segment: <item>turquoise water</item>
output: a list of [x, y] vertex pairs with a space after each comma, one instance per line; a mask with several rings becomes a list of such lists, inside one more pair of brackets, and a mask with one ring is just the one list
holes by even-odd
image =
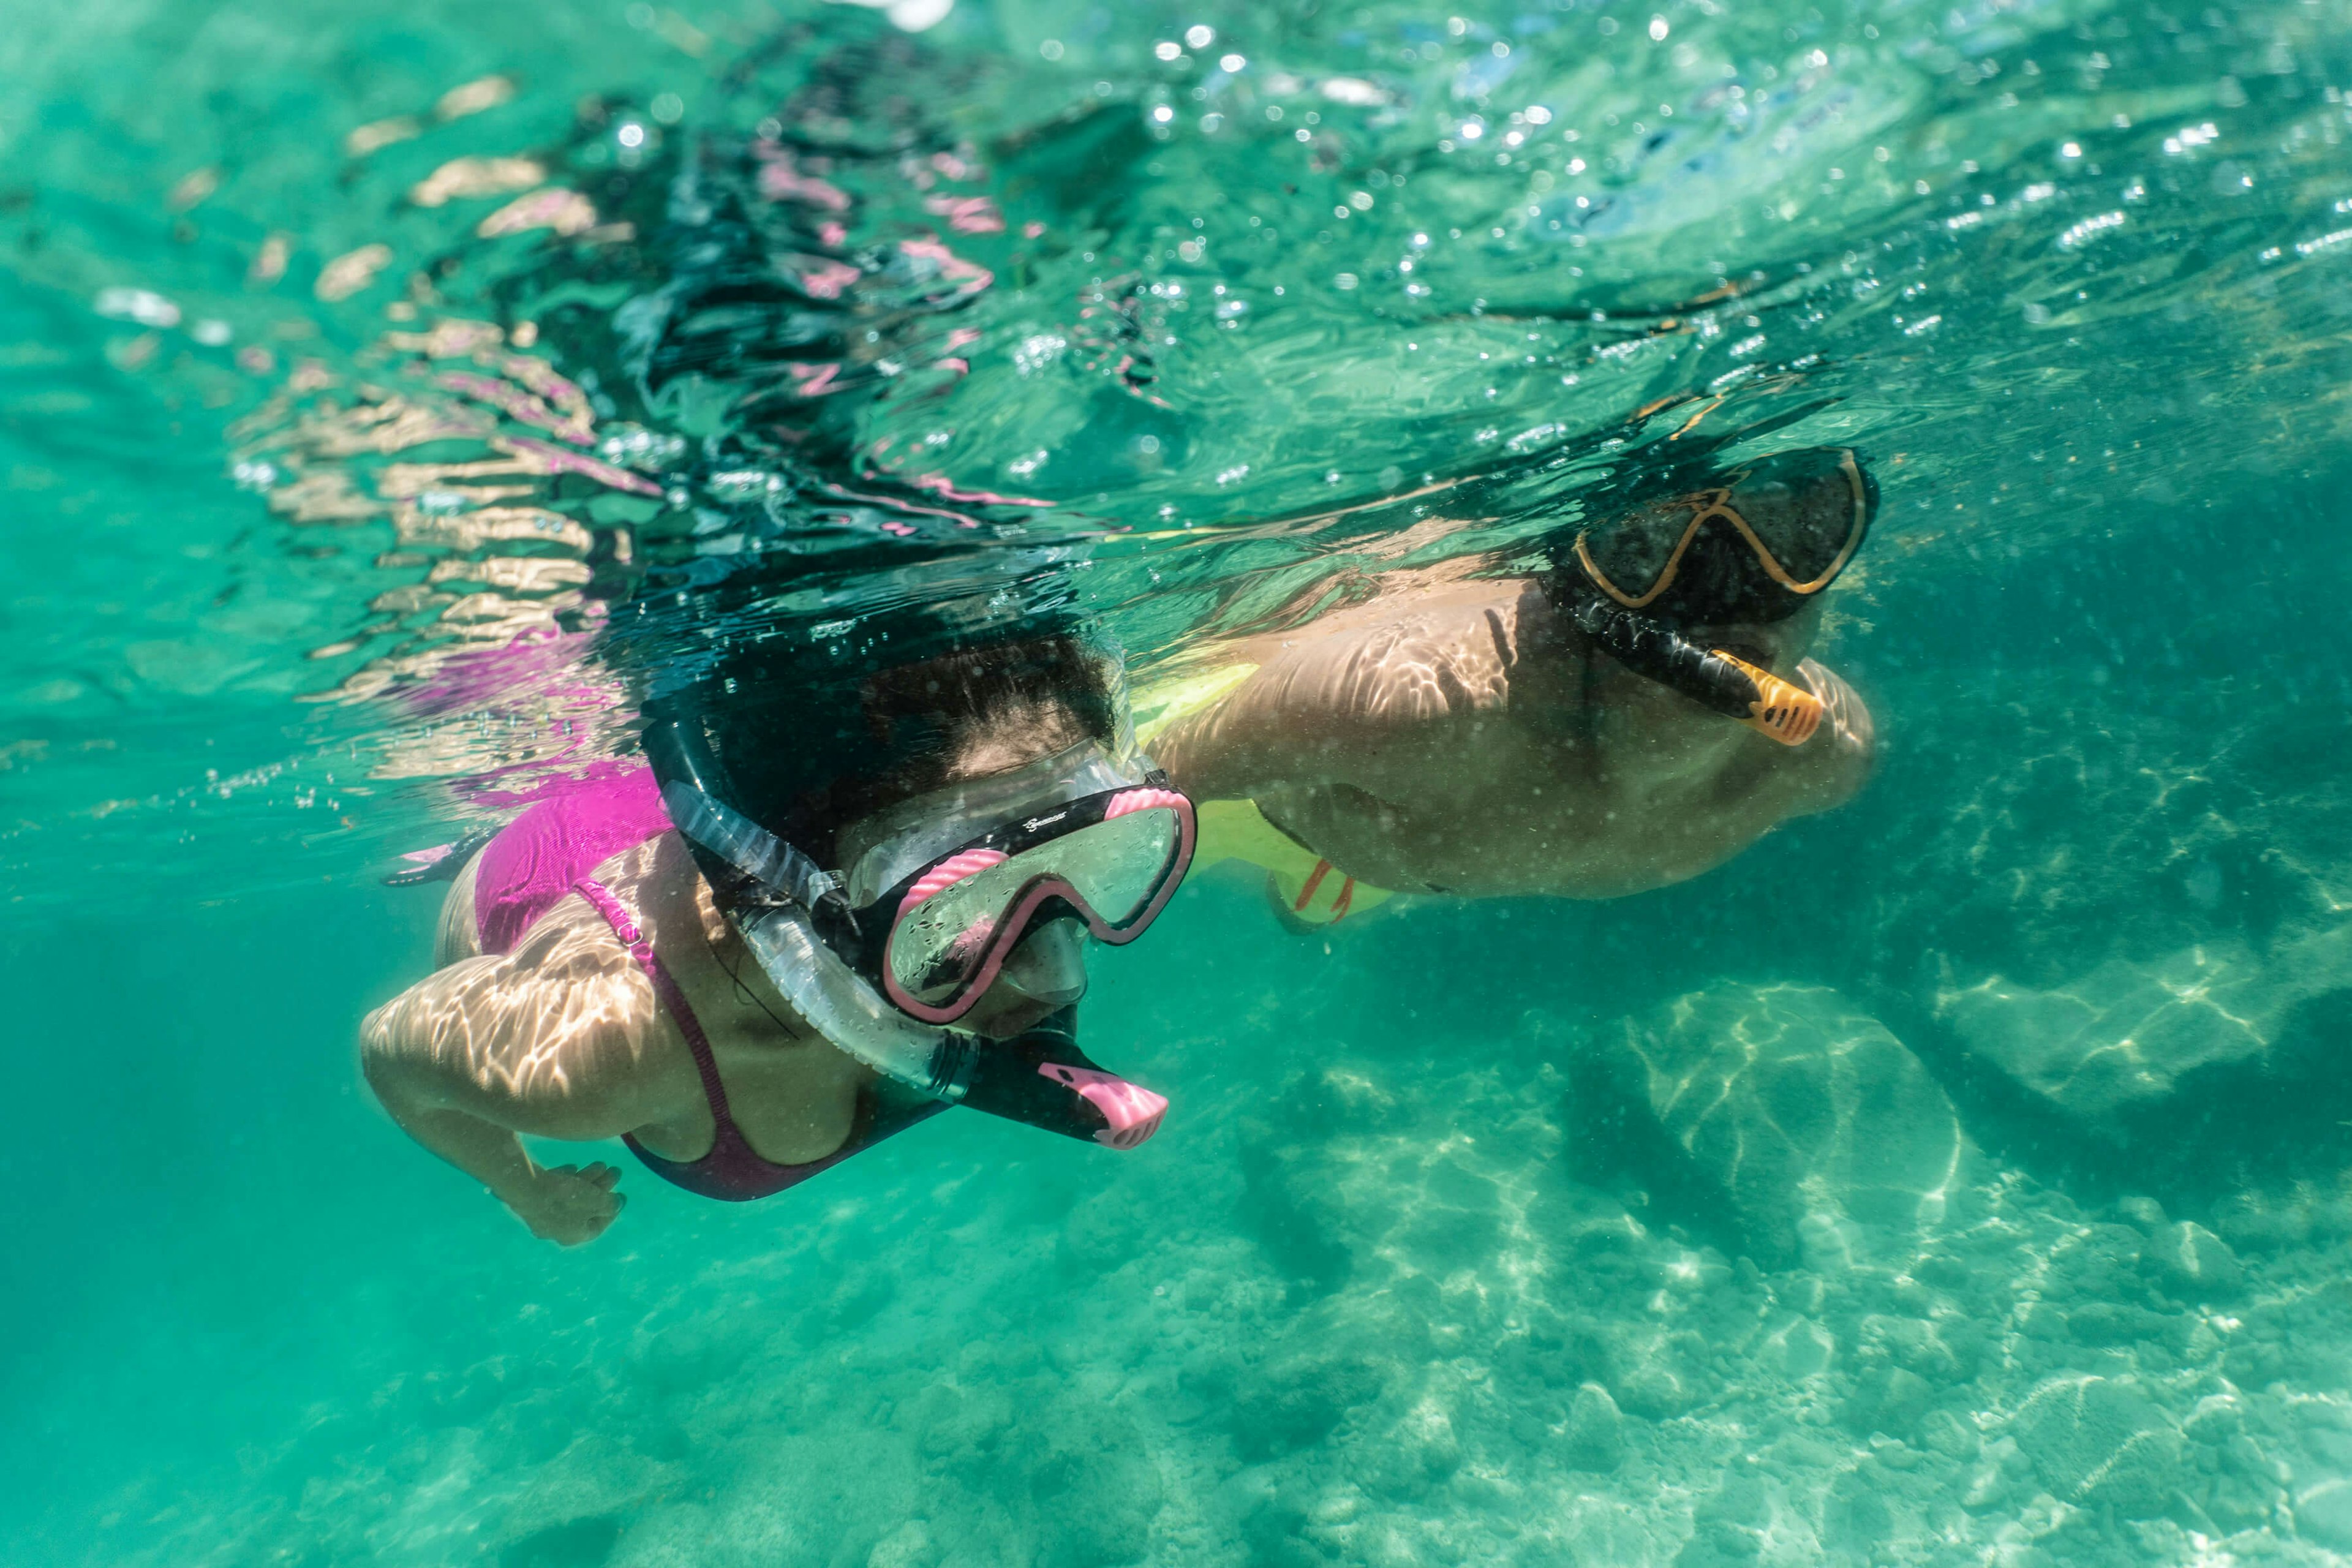
[[[14, 556], [0, 667], [0, 844], [18, 1010], [0, 1315], [0, 1541], [24, 1563], [951, 1564], [2319, 1563], [2352, 1553], [2351, 826], [2339, 618], [2352, 297], [2352, 11], [2341, 5], [1537, 5], [1451, 16], [1401, 6], [963, 5], [920, 34], [854, 8], [277, 4], [27, 13], [0, 45], [0, 473]], [[706, 1205], [631, 1173], [620, 1226], [581, 1252], [548, 1248], [399, 1135], [358, 1083], [356, 1022], [428, 963], [434, 895], [377, 884], [394, 857], [493, 814], [478, 779], [528, 783], [625, 744], [614, 695], [670, 645], [608, 634], [658, 594], [792, 577], [786, 628], [841, 637], [909, 600], [1007, 616], [1065, 602], [1098, 616], [1148, 679], [1203, 631], [1279, 626], [1384, 570], [1523, 551], [1618, 466], [1721, 438], [1736, 452], [1853, 443], [1874, 458], [1885, 506], [1823, 648], [1879, 714], [1883, 766], [1864, 795], [1681, 888], [1605, 904], [1425, 901], [1320, 939], [1286, 935], [1246, 880], [1203, 875], [1145, 944], [1098, 957], [1087, 1020], [1103, 1058], [1175, 1099], [1166, 1131], [1118, 1159], [982, 1117], [944, 1117], [770, 1205]], [[718, 207], [822, 223], [825, 199], [767, 195], [743, 143], [769, 120], [849, 152], [829, 171], [886, 262], [828, 397], [805, 400], [761, 316], [713, 310], [651, 404], [623, 372], [646, 299], [799, 242]], [[568, 405], [436, 381], [476, 367], [386, 345], [445, 321], [527, 322], [638, 489], [530, 474], [504, 499], [390, 474], [394, 463], [509, 458]], [[465, 428], [404, 451], [352, 449], [395, 399]], [[485, 217], [551, 184], [596, 209], [539, 209], [572, 231], [478, 235]], [[525, 508], [519, 543], [452, 534], [483, 507]], [[927, 233], [971, 270], [923, 272], [889, 247]], [[468, 157], [483, 192], [418, 187]]]

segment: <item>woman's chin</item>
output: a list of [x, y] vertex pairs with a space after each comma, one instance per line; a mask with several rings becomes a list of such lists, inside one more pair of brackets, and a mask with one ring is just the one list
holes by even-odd
[[1017, 994], [990, 995], [966, 1017], [963, 1026], [983, 1037], [999, 1040], [1011, 1039], [1029, 1030], [1070, 1003], [1038, 999]]

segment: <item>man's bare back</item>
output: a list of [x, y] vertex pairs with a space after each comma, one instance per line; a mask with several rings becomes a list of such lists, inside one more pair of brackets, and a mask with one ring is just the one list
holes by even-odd
[[1684, 880], [1731, 858], [1780, 822], [1841, 805], [1867, 780], [1874, 750], [1871, 718], [1849, 686], [1805, 655], [1820, 623], [1819, 605], [1773, 624], [1691, 629], [1694, 635], [1811, 689], [1827, 708], [1821, 731], [1801, 747], [1781, 746], [1628, 670], [1597, 648], [1527, 579], [1459, 581], [1388, 595], [1280, 638], [1234, 647], [1233, 656], [1260, 668], [1213, 707], [1174, 724], [1154, 741], [1154, 754], [1179, 784], [1201, 798], [1252, 798], [1272, 822], [1360, 880], [1392, 889], [1480, 896], [1614, 897]]

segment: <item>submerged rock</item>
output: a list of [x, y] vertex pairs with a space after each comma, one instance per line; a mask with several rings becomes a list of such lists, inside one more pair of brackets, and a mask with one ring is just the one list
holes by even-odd
[[874, 1546], [866, 1559], [866, 1568], [929, 1568], [938, 1562], [939, 1555], [928, 1522], [922, 1520], [908, 1520], [902, 1522]]
[[1614, 1397], [1623, 1407], [1651, 1420], [1666, 1420], [1684, 1414], [1697, 1399], [1691, 1378], [1664, 1359], [1637, 1361], [1615, 1381]]
[[1123, 1422], [1063, 1434], [1066, 1444], [1039, 1456], [1034, 1463], [1020, 1467], [1021, 1483], [1031, 1496], [1041, 1500], [1069, 1500], [1072, 1506], [1055, 1509], [1053, 1528], [1035, 1568], [1096, 1568], [1097, 1564], [1138, 1563], [1146, 1556], [1154, 1522], [1165, 1501], [1163, 1480], [1142, 1447], [1139, 1432]]
[[2243, 1191], [2232, 1194], [2216, 1206], [2213, 1227], [2226, 1243], [2241, 1253], [2280, 1253], [2308, 1246], [2315, 1240], [2323, 1244], [2338, 1240], [2352, 1233], [2352, 1205], [2342, 1191], [2300, 1184], [2292, 1191]]
[[1930, 1413], [1922, 1425], [1922, 1437], [1927, 1447], [1953, 1460], [1964, 1463], [1975, 1461], [1981, 1449], [1979, 1435], [1974, 1426], [1948, 1410], [1938, 1410]]
[[1878, 1545], [1894, 1534], [1895, 1524], [1893, 1513], [1879, 1488], [1859, 1471], [1847, 1471], [1833, 1485], [1824, 1505], [1822, 1536], [1822, 1544], [1843, 1560], [1867, 1559]]
[[2294, 1503], [2297, 1532], [2307, 1540], [2339, 1552], [2352, 1552], [2352, 1479], [2335, 1478], [2324, 1481], [2299, 1495]]
[[1759, 1560], [1762, 1529], [1770, 1521], [1770, 1500], [1759, 1479], [1737, 1469], [1727, 1474], [1718, 1490], [1698, 1500], [1693, 1514], [1694, 1532], [1675, 1559], [1676, 1568], [1745, 1568]]
[[1948, 1098], [1899, 1039], [1834, 991], [1815, 986], [1728, 984], [1678, 998], [1605, 1045], [1587, 1089], [1608, 1106], [1602, 1116], [1644, 1120], [1659, 1137], [1621, 1140], [1633, 1159], [1664, 1159], [1679, 1169], [1638, 1173], [1696, 1189], [1729, 1213], [1742, 1243], [1757, 1258], [1775, 1267], [1803, 1258], [1816, 1268], [1850, 1266], [1873, 1228], [1912, 1234], [1940, 1220], [1974, 1155]]
[[2112, 1132], [2116, 1113], [2167, 1100], [2191, 1077], [2220, 1085], [2238, 1074], [2272, 1070], [2271, 1056], [2300, 1010], [2318, 998], [2352, 987], [2352, 928], [2336, 928], [2289, 939], [2263, 957], [2242, 946], [2194, 947], [2150, 963], [2109, 960], [2069, 984], [2046, 989], [2013, 984], [1998, 976], [1938, 994], [1935, 1010], [1968, 1049], [2038, 1100], [2091, 1128]]
[[1572, 1404], [1568, 1420], [1564, 1457], [1570, 1468], [1606, 1474], [1618, 1468], [1624, 1459], [1624, 1417], [1605, 1387], [1588, 1383], [1580, 1389]]
[[2048, 1490], [2059, 1500], [2092, 1509], [2111, 1506], [2124, 1518], [2148, 1518], [2164, 1511], [2182, 1479], [2181, 1433], [2162, 1410], [2134, 1387], [2106, 1377], [2079, 1376], [2054, 1379], [2035, 1389], [2010, 1421], [2010, 1432]]
[[2192, 1222], [2182, 1221], [2166, 1226], [2152, 1235], [2142, 1256], [2143, 1266], [2175, 1295], [2200, 1299], [2227, 1295], [2238, 1289], [2243, 1279], [2238, 1259], [2228, 1245], [2211, 1232]]
[[1763, 1363], [1792, 1381], [1801, 1381], [1829, 1370], [1836, 1352], [1836, 1339], [1825, 1327], [1798, 1316], [1772, 1331], [1763, 1342]]
[[1935, 1392], [1924, 1378], [1900, 1366], [1874, 1368], [1857, 1378], [1851, 1394], [1840, 1410], [1841, 1419], [1850, 1431], [1862, 1437], [1876, 1433], [1906, 1440], [1916, 1438]]
[[1277, 1457], [1321, 1441], [1351, 1412], [1378, 1399], [1383, 1385], [1382, 1368], [1365, 1355], [1310, 1350], [1280, 1357], [1255, 1367], [1237, 1384], [1233, 1401], [1234, 1434], [1238, 1449], [1253, 1461]]

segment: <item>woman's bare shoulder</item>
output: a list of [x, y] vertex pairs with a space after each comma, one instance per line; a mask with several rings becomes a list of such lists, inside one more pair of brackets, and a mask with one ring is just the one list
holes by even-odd
[[362, 1032], [371, 1071], [395, 1071], [427, 1081], [452, 1104], [520, 1131], [555, 1136], [606, 1136], [665, 1119], [669, 1102], [697, 1087], [690, 1063], [650, 984], [603, 920], [583, 900], [566, 898], [541, 918], [509, 953], [465, 957], [430, 974], [368, 1018]]
[[483, 852], [477, 850], [460, 869], [445, 896], [436, 926], [434, 962], [436, 970], [480, 953], [477, 896], [478, 876]]

